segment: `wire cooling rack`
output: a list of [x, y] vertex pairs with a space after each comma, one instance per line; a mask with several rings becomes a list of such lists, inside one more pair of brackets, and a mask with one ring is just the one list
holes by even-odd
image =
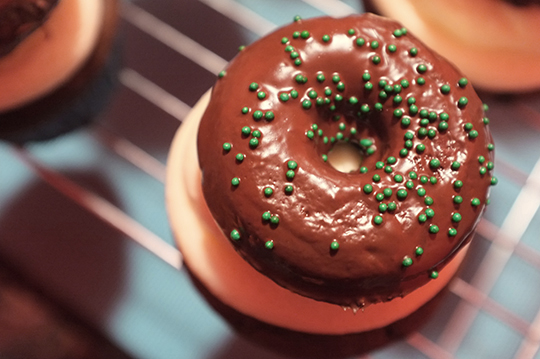
[[[190, 284], [182, 265], [181, 255], [174, 246], [168, 226], [163, 195], [163, 185], [167, 152], [174, 133], [194, 103], [215, 82], [215, 76], [235, 54], [238, 46], [251, 42], [299, 14], [308, 17], [326, 14], [342, 16], [363, 11], [360, 2], [331, 0], [278, 1], [250, 0], [135, 0], [122, 2], [121, 35], [124, 66], [119, 73], [120, 84], [109, 107], [94, 125], [50, 142], [21, 148], [0, 143], [0, 253], [60, 303], [97, 328], [136, 358], [280, 358], [239, 338], [208, 307]], [[489, 116], [496, 143], [496, 173], [500, 183], [492, 190], [492, 203], [481, 222], [465, 268], [451, 284], [449, 292], [426, 325], [405, 339], [365, 355], [360, 358], [495, 358], [540, 359], [540, 145], [540, 94], [501, 97], [482, 93], [483, 100], [490, 105]]]

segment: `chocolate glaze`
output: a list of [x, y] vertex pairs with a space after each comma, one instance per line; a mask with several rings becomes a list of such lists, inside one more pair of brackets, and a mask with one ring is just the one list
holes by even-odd
[[4, 0], [0, 2], [0, 56], [4, 56], [11, 51], [23, 40], [43, 23], [48, 17], [51, 11], [57, 4], [59, 0]]
[[[322, 18], [296, 21], [247, 47], [232, 61], [213, 89], [212, 98], [199, 127], [198, 149], [205, 199], [216, 221], [227, 237], [234, 229], [240, 233], [240, 239], [230, 239], [233, 246], [251, 265], [279, 284], [297, 293], [322, 301], [354, 307], [402, 296], [431, 280], [430, 274], [440, 269], [469, 239], [485, 206], [492, 178], [489, 171], [480, 175], [481, 168], [492, 168], [493, 152], [487, 149], [492, 139], [484, 118], [483, 105], [470, 84], [458, 84], [463, 77], [451, 64], [429, 50], [410, 33], [395, 31], [403, 28], [396, 22], [367, 14], [340, 19]], [[364, 157], [362, 164], [369, 172], [340, 173], [322, 159], [322, 155], [330, 151], [339, 133], [349, 142], [357, 145]], [[448, 129], [436, 131], [434, 139], [417, 133], [420, 128], [437, 129], [443, 112], [448, 114]], [[244, 135], [241, 129], [246, 126], [261, 133], [258, 145], [249, 145], [254, 134]], [[401, 155], [407, 131], [414, 133], [411, 150]], [[439, 115], [422, 126], [423, 109]], [[407, 80], [401, 88], [386, 87], [387, 100], [380, 99], [384, 89], [379, 79], [394, 87]], [[370, 156], [360, 139], [372, 140], [374, 152]], [[297, 162], [292, 180], [286, 177], [290, 160]], [[272, 112], [274, 119], [256, 119], [257, 111]], [[380, 202], [375, 196], [388, 187], [393, 193]], [[431, 209], [436, 214], [421, 224], [418, 217]], [[267, 211], [280, 220], [276, 225], [261, 217]], [[379, 203], [396, 205], [396, 209], [380, 212]], [[278, 97], [284, 93], [293, 94], [298, 91], [298, 97], [283, 101]], [[411, 97], [416, 98], [417, 114], [407, 104]], [[437, 184], [420, 182], [420, 176], [437, 179]], [[311, 90], [328, 103], [318, 106]], [[407, 191], [406, 199], [397, 198], [399, 189]], [[451, 218], [456, 211], [463, 217], [458, 223]], [[374, 189], [369, 195], [363, 188], [367, 183]], [[439, 233], [430, 233], [431, 224], [439, 227]], [[440, 160], [440, 167], [429, 165], [432, 159]], [[451, 168], [453, 161], [461, 163], [458, 171]], [[459, 195], [463, 200], [461, 204], [454, 203], [453, 197]], [[267, 186], [274, 190], [268, 197], [263, 191]], [[405, 258], [412, 258], [412, 266], [402, 264]], [[418, 65], [426, 65], [426, 73], [419, 73]], [[338, 74], [344, 88], [332, 80]], [[466, 105], [457, 105], [460, 98], [469, 99]], [[402, 125], [402, 117], [410, 118], [410, 125]], [[422, 154], [415, 149], [418, 144], [425, 144]], [[455, 180], [464, 181], [461, 189], [454, 186]], [[417, 195], [418, 188], [426, 189], [426, 196]], [[410, 48], [419, 49], [416, 56], [409, 55]], [[455, 237], [447, 233], [452, 227], [458, 231]], [[225, 142], [232, 144], [230, 151], [222, 149]], [[409, 171], [415, 171], [419, 177], [411, 180]], [[286, 193], [286, 185], [293, 185], [293, 193]], [[480, 199], [480, 205], [470, 205], [473, 198]], [[396, 109], [403, 109], [404, 116], [394, 115]], [[444, 85], [450, 85], [449, 94], [440, 89]], [[238, 153], [245, 154], [242, 162], [235, 159]], [[429, 195], [434, 201], [429, 206], [424, 201]], [[339, 243], [339, 249], [331, 249], [333, 240]], [[423, 255], [415, 254], [417, 246], [423, 248]], [[321, 71], [326, 79], [319, 81], [316, 77]], [[365, 88], [366, 81], [373, 84], [372, 91]], [[362, 77], [366, 71], [372, 76], [369, 81]], [[362, 113], [363, 105], [370, 106], [367, 114]], [[236, 177], [241, 182], [235, 186], [230, 181]], [[259, 85], [256, 90], [249, 88], [253, 81]], [[380, 63], [374, 64], [373, 56], [380, 56]], [[384, 222], [376, 224], [376, 216], [381, 216]], [[359, 37], [366, 41], [363, 45], [356, 44]], [[373, 181], [373, 175], [380, 175], [380, 182]], [[403, 176], [403, 181], [396, 181], [395, 174]], [[332, 95], [325, 95], [325, 89], [332, 89]], [[323, 35], [329, 35], [331, 40], [324, 42]], [[270, 250], [265, 245], [268, 241], [274, 245]], [[425, 78], [425, 84], [419, 84], [419, 77]], [[376, 168], [382, 160], [385, 168]], [[315, 133], [311, 140], [309, 130]]]

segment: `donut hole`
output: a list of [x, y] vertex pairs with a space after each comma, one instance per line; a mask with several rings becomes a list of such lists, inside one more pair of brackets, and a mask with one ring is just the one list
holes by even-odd
[[338, 171], [343, 173], [347, 173], [358, 172], [362, 164], [364, 156], [361, 149], [359, 145], [353, 142], [340, 142], [335, 145], [328, 153], [328, 157], [327, 161], [332, 167]]

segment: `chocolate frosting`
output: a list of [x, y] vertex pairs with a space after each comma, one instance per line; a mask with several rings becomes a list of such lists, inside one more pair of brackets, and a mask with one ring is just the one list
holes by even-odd
[[51, 10], [55, 7], [59, 0], [4, 0], [0, 2], [0, 56], [3, 56], [10, 52], [23, 40], [43, 23], [48, 17]]
[[[221, 74], [199, 128], [198, 147], [204, 197], [216, 221], [239, 254], [255, 268], [282, 286], [302, 295], [343, 306], [357, 307], [402, 296], [433, 279], [449, 259], [468, 242], [486, 204], [490, 185], [497, 181], [490, 173], [493, 166], [493, 146], [483, 105], [472, 87], [452, 65], [428, 49], [397, 22], [367, 14], [339, 19], [327, 17], [307, 20], [299, 19], [245, 48]], [[340, 173], [326, 161], [326, 156], [338, 141], [355, 145], [363, 156], [362, 168], [352, 173]]]

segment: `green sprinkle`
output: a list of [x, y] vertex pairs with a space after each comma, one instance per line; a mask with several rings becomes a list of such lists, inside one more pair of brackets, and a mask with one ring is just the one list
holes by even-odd
[[458, 81], [458, 85], [463, 88], [464, 87], [468, 84], [468, 80], [466, 78], [462, 78]]
[[445, 131], [447, 130], [449, 126], [448, 123], [443, 121], [444, 122], [440, 122], [438, 126], [439, 131]]
[[310, 37], [310, 35], [309, 31], [303, 30], [305, 31], [302, 31], [300, 35], [302, 37], [300, 38], [306, 39]]
[[391, 211], [395, 211], [397, 208], [397, 204], [395, 202], [392, 202], [388, 203], [388, 210]]
[[408, 88], [410, 85], [409, 81], [405, 79], [404, 79], [400, 81], [402, 87], [404, 88]]
[[274, 113], [271, 111], [267, 111], [264, 116], [267, 121], [272, 121], [275, 117]]
[[430, 224], [429, 231], [430, 233], [435, 234], [439, 232], [439, 227], [436, 225], [432, 224], [431, 226]]
[[246, 127], [243, 127], [241, 131], [243, 135], [247, 135], [246, 136], [251, 134], [251, 128], [248, 126], [244, 126]]
[[259, 145], [259, 141], [258, 138], [254, 137], [249, 140], [249, 145], [252, 147], [257, 147]]
[[377, 216], [374, 217], [373, 222], [377, 225], [378, 225], [382, 224], [383, 220], [382, 216], [377, 215]]
[[468, 103], [468, 99], [465, 97], [461, 97], [458, 101], [458, 106], [461, 108], [465, 107]]
[[413, 47], [413, 49], [412, 47], [409, 51], [409, 55], [413, 57], [415, 57], [418, 53], [418, 49]]
[[391, 173], [393, 170], [391, 166], [385, 166], [384, 171], [387, 173]]
[[364, 39], [360, 37], [361, 38], [357, 38], [356, 41], [356, 45], [360, 47], [364, 45], [365, 43], [365, 39]]
[[424, 144], [418, 144], [416, 147], [417, 154], [418, 153], [423, 153], [425, 151], [426, 147]]
[[372, 193], [373, 189], [373, 186], [369, 184], [365, 184], [367, 185], [364, 185], [363, 190], [366, 194], [368, 194]]
[[226, 74], [226, 71], [225, 70], [221, 70], [223, 71], [219, 72], [218, 76], [219, 78], [223, 78]]
[[460, 204], [464, 201], [463, 200], [462, 196], [456, 195], [453, 198], [453, 202], [456, 204]]
[[462, 219], [462, 217], [460, 213], [456, 212], [452, 215], [452, 221], [456, 222], [460, 222]]
[[497, 178], [493, 176], [491, 179], [491, 185], [494, 186], [498, 184], [498, 180]]
[[342, 91], [344, 91], [345, 87], [344, 83], [343, 82], [339, 82], [336, 86], [337, 90]]
[[415, 186], [413, 181], [410, 180], [406, 182], [406, 188], [408, 188], [410, 190], [414, 189]]
[[295, 38], [295, 39], [300, 37], [300, 33], [299, 31], [295, 31], [295, 33], [294, 31], [292, 37]]
[[391, 196], [393, 192], [392, 189], [388, 188], [385, 188], [383, 191], [383, 195], [388, 198], [389, 197]]
[[479, 199], [477, 198], [473, 198], [471, 201], [471, 205], [475, 207], [480, 205], [481, 203]]
[[273, 241], [271, 240], [269, 240], [265, 242], [265, 248], [270, 250], [273, 249], [274, 245]]
[[415, 252], [415, 253], [417, 256], [421, 256], [424, 252], [423, 248], [421, 247], [416, 247]]
[[262, 91], [259, 91], [257, 94], [257, 96], [259, 99], [263, 99], [266, 98], [266, 93]]
[[381, 61], [381, 60], [380, 56], [376, 55], [372, 57], [372, 63], [376, 65], [380, 63]]
[[429, 206], [433, 204], [434, 202], [433, 198], [428, 196], [426, 196], [424, 200], [424, 203]]
[[388, 44], [388, 48], [387, 46], [389, 52], [392, 53], [396, 52], [397, 48], [396, 45], [392, 44], [390, 44], [389, 46]]
[[289, 94], [287, 93], [281, 93], [279, 96], [280, 100], [283, 102], [285, 102], [289, 100], [290, 98]]
[[439, 117], [441, 121], [446, 121], [444, 122], [448, 121], [449, 117], [448, 113], [444, 112], [442, 112], [439, 116]]
[[423, 188], [421, 187], [419, 188], [418, 188], [417, 192], [418, 196], [422, 197], [425, 196], [426, 192], [427, 191]]
[[322, 158], [324, 162], [327, 162], [328, 158], [326, 154], [322, 154]]
[[428, 182], [428, 177], [424, 175], [423, 174], [420, 178], [420, 182], [424, 184]]
[[432, 271], [430, 275], [431, 278], [433, 279], [437, 279], [439, 277], [439, 273], [436, 271]]
[[373, 41], [370, 43], [370, 47], [373, 49], [377, 49], [379, 46], [379, 42], [377, 41]]
[[382, 202], [380, 201], [384, 200], [385, 197], [383, 193], [377, 193], [375, 197], [377, 201]]
[[288, 170], [286, 173], [286, 178], [290, 180], [292, 180], [295, 176], [295, 174], [294, 170]]
[[426, 72], [427, 70], [427, 66], [425, 64], [422, 64], [418, 65], [416, 69], [417, 69], [418, 72], [422, 74]]
[[471, 130], [468, 135], [470, 139], [474, 139], [474, 138], [478, 137], [479, 134], [478, 131], [474, 130]]
[[433, 218], [435, 214], [434, 210], [430, 208], [427, 208], [425, 211], [426, 216], [429, 218]]
[[453, 237], [457, 235], [457, 230], [454, 228], [450, 228], [448, 231], [448, 236]]
[[228, 142], [225, 142], [223, 145], [223, 150], [228, 151], [230, 151], [232, 147], [232, 144]]
[[269, 187], [265, 187], [263, 192], [266, 197], [270, 197], [273, 193], [273, 189]]
[[399, 153], [400, 157], [405, 157], [407, 156], [409, 152], [408, 149], [404, 148], [402, 148]]
[[482, 175], [485, 175], [487, 172], [487, 168], [483, 166], [482, 165], [479, 169], [479, 173]]
[[403, 117], [401, 120], [401, 122], [402, 126], [407, 127], [410, 125], [411, 121], [412, 120], [408, 117]]
[[416, 81], [417, 84], [420, 85], [424, 85], [426, 81], [425, 80], [423, 77], [419, 77]]
[[329, 42], [331, 39], [332, 38], [328, 35], [326, 34], [322, 36], [323, 43], [324, 42]]
[[270, 218], [270, 222], [275, 225], [277, 225], [279, 222], [280, 221], [278, 216], [274, 215]]
[[241, 237], [240, 233], [237, 229], [233, 229], [230, 234], [230, 238], [235, 241], [238, 241]]
[[455, 171], [460, 170], [458, 169], [462, 166], [461, 165], [459, 162], [455, 161], [451, 163], [451, 169]]
[[272, 216], [270, 212], [268, 211], [264, 212], [262, 215], [262, 219], [265, 221], [271, 220], [270, 219]]
[[252, 135], [253, 137], [260, 138], [262, 134], [261, 133], [259, 130], [254, 130], [252, 133]]
[[340, 245], [339, 244], [337, 241], [338, 240], [333, 240], [330, 245], [331, 250], [336, 251], [334, 250], [338, 250]]
[[244, 154], [240, 153], [238, 153], [235, 158], [236, 158], [237, 161], [242, 162], [244, 160], [245, 156]]
[[418, 178], [418, 176], [416, 172], [412, 171], [411, 172], [410, 171], [408, 175], [409, 177], [409, 178], [413, 179], [413, 180]]
[[398, 199], [403, 200], [407, 198], [408, 194], [407, 190], [403, 189], [399, 189], [396, 193]]
[[249, 108], [247, 107], [243, 107], [241, 111], [243, 114], [247, 114], [249, 112]]
[[434, 170], [439, 168], [441, 164], [440, 161], [441, 160], [436, 159], [432, 159], [429, 164], [432, 169], [434, 169]]
[[368, 168], [366, 166], [362, 166], [359, 171], [361, 172], [359, 173], [366, 173], [368, 172]]
[[454, 188], [458, 189], [462, 187], [463, 187], [463, 182], [461, 180], [458, 180], [454, 181]]
[[374, 174], [372, 178], [373, 181], [375, 182], [379, 182], [381, 180], [381, 176], [378, 174]]
[[291, 90], [290, 92], [290, 96], [295, 99], [296, 98], [298, 97], [298, 91], [295, 90]]
[[403, 176], [398, 174], [394, 176], [394, 181], [398, 183], [401, 183], [403, 180]]
[[312, 102], [311, 101], [306, 99], [302, 103], [302, 107], [305, 109], [310, 109], [312, 105]]
[[423, 214], [420, 214], [418, 217], [418, 221], [421, 223], [423, 223], [427, 221], [427, 215]]
[[306, 136], [310, 139], [313, 139], [315, 135], [313, 131], [309, 130], [306, 132]]
[[240, 184], [240, 179], [238, 177], [234, 177], [233, 179], [232, 177], [231, 184], [236, 187], [237, 186]]
[[396, 109], [393, 111], [393, 115], [398, 118], [401, 118], [403, 115], [403, 110], [401, 109]]
[[302, 19], [301, 16], [297, 15], [295, 17], [294, 15], [293, 21], [296, 22], [300, 21]]
[[448, 84], [446, 84], [441, 86], [440, 90], [442, 94], [448, 94], [450, 92], [451, 88]]
[[353, 35], [355, 34], [355, 30], [351, 28], [351, 29], [348, 30], [348, 34], [352, 36]]
[[260, 120], [264, 115], [262, 111], [259, 110], [255, 110], [253, 114], [253, 118], [256, 120]]
[[402, 264], [404, 267], [408, 267], [412, 265], [413, 264], [413, 260], [409, 257], [407, 256], [403, 259]]
[[291, 194], [293, 192], [294, 188], [291, 184], [289, 184], [285, 186], [284, 190], [286, 194]]
[[287, 167], [292, 170], [295, 170], [298, 166], [297, 162], [293, 161], [294, 160], [289, 160], [287, 163]]
[[254, 82], [252, 82], [249, 86], [249, 90], [252, 91], [256, 91], [259, 87], [258, 83]]

